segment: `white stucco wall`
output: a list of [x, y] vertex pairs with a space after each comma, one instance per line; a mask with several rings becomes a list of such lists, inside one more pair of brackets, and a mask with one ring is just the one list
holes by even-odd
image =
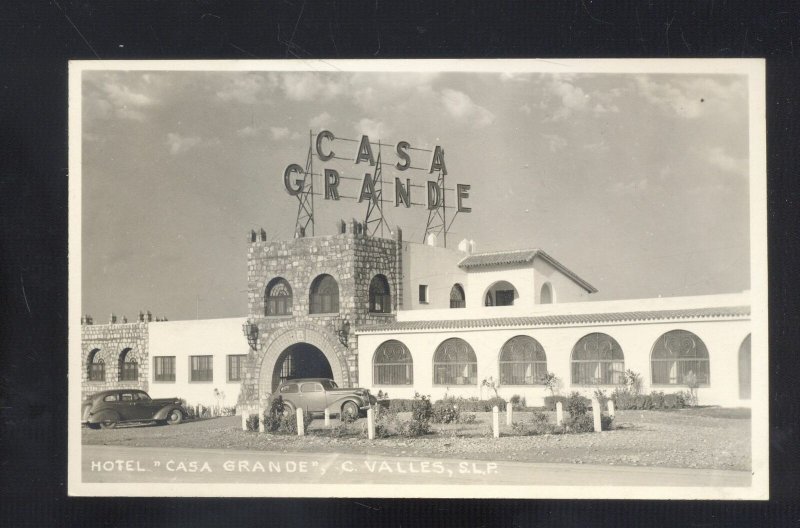
[[[467, 282], [467, 273], [456, 265], [468, 254], [457, 250], [413, 243], [404, 243], [403, 252], [403, 310], [410, 310], [449, 309], [451, 287], [457, 282], [463, 286], [468, 300], [470, 294]], [[421, 284], [428, 285], [429, 300], [427, 304], [419, 302], [419, 288]]]
[[[175, 356], [175, 382], [154, 381], [154, 368], [151, 367], [149, 375], [149, 394], [154, 398], [175, 396], [184, 399], [190, 404], [216, 405], [218, 402], [214, 395], [215, 388], [225, 394], [223, 406], [235, 406], [240, 390], [240, 382], [227, 382], [227, 355], [247, 355], [249, 348], [242, 331], [242, 326], [247, 319], [243, 318], [234, 318], [178, 321], [168, 321], [150, 325], [149, 332], [151, 365], [155, 364], [153, 358], [157, 356]], [[190, 382], [190, 358], [194, 355], [213, 355], [213, 381], [205, 382]]]
[[[570, 360], [573, 347], [580, 338], [592, 332], [603, 332], [617, 340], [623, 351], [626, 369], [630, 369], [642, 375], [644, 392], [657, 390], [669, 393], [688, 389], [682, 385], [656, 386], [651, 385], [650, 351], [657, 339], [669, 330], [682, 329], [695, 333], [705, 344], [709, 352], [710, 370], [710, 385], [699, 389], [699, 403], [730, 406], [749, 406], [749, 400], [739, 400], [738, 365], [738, 353], [741, 343], [751, 331], [749, 318], [731, 318], [726, 320], [697, 320], [623, 323], [524, 328], [486, 328], [452, 331], [395, 332], [389, 334], [362, 334], [358, 335], [360, 384], [375, 393], [380, 389], [396, 398], [412, 398], [415, 391], [430, 395], [435, 399], [441, 398], [446, 392], [451, 395], [489, 397], [486, 388], [481, 394], [480, 381], [490, 376], [499, 381], [499, 354], [504, 342], [517, 335], [528, 335], [539, 341], [545, 350], [548, 370], [555, 373], [562, 381], [562, 395], [575, 389], [589, 397], [597, 386], [572, 386]], [[445, 387], [433, 385], [433, 356], [438, 344], [451, 337], [458, 337], [467, 341], [475, 350], [478, 364], [478, 384], [474, 386], [455, 386]], [[377, 347], [387, 339], [398, 339], [410, 349], [414, 363], [414, 386], [381, 386], [373, 384], [373, 354]], [[529, 404], [541, 405], [547, 393], [542, 385], [529, 386], [502, 386], [498, 393], [506, 399], [515, 394], [524, 396]], [[765, 351], [753, 351], [753, 362], [764, 357]], [[599, 386], [609, 394], [615, 386]], [[731, 296], [740, 302], [726, 305], [741, 304], [742, 295]]]
[[568, 303], [584, 301], [590, 299], [590, 294], [580, 285], [540, 257], [536, 257], [533, 262], [533, 273], [535, 289], [535, 304], [541, 304], [541, 290], [543, 285], [549, 281], [553, 294], [553, 299], [554, 303]]
[[[513, 306], [523, 312], [531, 311], [535, 305], [535, 290], [533, 270], [531, 266], [522, 267], [518, 266], [504, 266], [500, 267], [480, 268], [470, 269], [468, 275], [468, 289], [466, 293], [468, 308], [484, 308], [485, 296], [488, 289], [496, 282], [505, 281], [513, 285], [517, 293]], [[485, 307], [488, 311], [503, 307]]]

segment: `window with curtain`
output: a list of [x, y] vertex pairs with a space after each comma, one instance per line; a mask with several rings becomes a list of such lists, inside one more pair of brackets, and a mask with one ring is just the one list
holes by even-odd
[[539, 342], [530, 336], [515, 336], [506, 342], [501, 349], [499, 365], [501, 385], [534, 385], [540, 383], [547, 373], [547, 365], [545, 351]]
[[310, 295], [310, 313], [314, 314], [331, 313], [339, 313], [339, 291], [338, 284], [332, 276], [325, 274], [317, 277], [312, 283]]
[[462, 286], [456, 282], [451, 289], [450, 296], [450, 308], [465, 308], [465, 293]]
[[119, 381], [138, 381], [138, 364], [130, 348], [126, 348], [121, 352], [119, 360]]
[[441, 343], [436, 349], [433, 360], [433, 385], [477, 385], [477, 360], [474, 350], [467, 342], [459, 338], [450, 338]]
[[266, 291], [265, 304], [266, 302], [265, 312], [267, 316], [272, 316], [291, 315], [292, 311], [292, 305], [293, 299], [292, 290], [288, 282], [282, 278], [274, 278], [267, 286]]
[[392, 309], [390, 289], [388, 281], [384, 275], [378, 274], [373, 277], [370, 283], [369, 290], [369, 311], [372, 313], [391, 313]]
[[679, 329], [665, 333], [657, 339], [653, 346], [651, 354], [652, 384], [685, 385], [685, 378], [690, 372], [694, 374], [698, 383], [702, 385], [707, 385], [710, 379], [709, 358], [706, 346], [698, 336], [691, 332]]
[[593, 333], [583, 337], [578, 341], [573, 349], [571, 359], [572, 385], [617, 385], [622, 382], [624, 370], [624, 356], [620, 345], [609, 335], [602, 333]]
[[409, 350], [402, 342], [395, 340], [390, 340], [383, 343], [377, 348], [373, 358], [373, 385], [411, 385], [413, 382], [413, 362], [411, 354]]

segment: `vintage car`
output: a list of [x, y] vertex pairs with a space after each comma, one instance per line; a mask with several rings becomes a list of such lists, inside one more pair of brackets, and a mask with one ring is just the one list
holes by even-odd
[[102, 391], [89, 396], [82, 404], [82, 423], [91, 428], [114, 428], [118, 423], [133, 422], [151, 422], [164, 423], [173, 425], [181, 423], [188, 414], [178, 398], [152, 399], [145, 391], [134, 389], [123, 389]]
[[333, 379], [321, 378], [304, 378], [283, 381], [271, 398], [282, 397], [284, 404], [284, 413], [293, 414], [299, 407], [310, 413], [324, 413], [325, 409], [332, 415], [348, 416], [355, 419], [377, 401], [375, 397], [371, 395], [367, 389], [359, 388], [339, 388]]

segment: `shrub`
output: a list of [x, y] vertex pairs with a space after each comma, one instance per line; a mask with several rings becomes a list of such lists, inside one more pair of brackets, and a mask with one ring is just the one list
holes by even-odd
[[426, 421], [409, 420], [398, 423], [398, 433], [404, 437], [418, 437], [430, 433], [430, 424]]
[[601, 430], [606, 431], [611, 430], [615, 427], [613, 427], [613, 422], [614, 418], [605, 414], [601, 414]]
[[412, 411], [413, 399], [393, 399], [388, 401], [388, 410], [395, 412], [408, 412]]
[[558, 395], [560, 396], [548, 396], [544, 398], [545, 408], [549, 411], [555, 411], [557, 402], [562, 402], [562, 407], [566, 407], [567, 399], [565, 396]]
[[465, 414], [460, 414], [457, 420], [457, 423], [464, 424], [472, 424], [476, 423], [477, 419], [475, 414], [469, 414], [463, 413]]
[[516, 394], [511, 397], [509, 401], [514, 409], [523, 409], [527, 407], [526, 398]]
[[582, 396], [577, 391], [573, 391], [567, 400], [566, 409], [572, 418], [578, 418], [587, 414], [591, 401]]
[[341, 438], [350, 434], [350, 429], [346, 423], [341, 423], [335, 426], [330, 429], [330, 434], [331, 438]]
[[246, 420], [246, 426], [248, 431], [259, 431], [259, 418], [258, 414], [250, 414]]
[[236, 407], [234, 406], [230, 406], [228, 407], [222, 407], [220, 410], [220, 415], [223, 416], [234, 416], [236, 413]]
[[416, 394], [412, 404], [412, 420], [419, 422], [426, 422], [430, 421], [433, 415], [433, 409], [429, 397], [422, 395]]
[[497, 406], [499, 410], [505, 410], [506, 402], [503, 398], [499, 397], [493, 397], [486, 401], [486, 411], [492, 411], [494, 406]]
[[565, 420], [565, 428], [568, 433], [581, 433], [594, 431], [593, 420], [592, 416], [586, 414], [574, 416], [571, 413], [569, 419]]
[[545, 387], [550, 393], [551, 397], [555, 397], [556, 393], [559, 389], [561, 380], [553, 372], [548, 372], [541, 381]]
[[663, 394], [663, 409], [672, 409], [679, 408], [679, 400], [677, 394]]
[[623, 388], [627, 389], [631, 394], [636, 395], [640, 394], [642, 382], [641, 375], [637, 373], [630, 369], [627, 369], [623, 374], [623, 382], [622, 384]]
[[605, 390], [599, 388], [594, 391], [593, 396], [598, 402], [600, 406], [601, 410], [606, 408], [609, 398]]
[[446, 400], [441, 400], [436, 402], [433, 406], [433, 410], [431, 420], [435, 423], [441, 423], [445, 424], [450, 423], [454, 423], [458, 421], [460, 416], [460, 411], [458, 405], [451, 399]]
[[663, 392], [659, 391], [653, 391], [650, 395], [653, 410], [654, 409], [662, 409], [665, 407], [664, 402], [664, 398], [665, 396]]

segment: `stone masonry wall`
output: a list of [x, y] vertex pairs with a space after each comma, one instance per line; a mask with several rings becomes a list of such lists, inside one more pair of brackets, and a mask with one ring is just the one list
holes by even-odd
[[[81, 377], [82, 399], [89, 395], [103, 390], [131, 388], [147, 390], [149, 369], [148, 322], [133, 322], [129, 323], [99, 324], [101, 325], [86, 324], [82, 325]], [[120, 354], [129, 347], [128, 358], [135, 359], [138, 364], [138, 381], [119, 381], [119, 362]], [[105, 368], [105, 381], [89, 381], [89, 366], [88, 362], [91, 352], [97, 348], [96, 360], [102, 358]]]
[[[267, 242], [252, 236], [248, 254], [249, 322], [257, 324], [259, 337], [256, 349], [250, 351], [241, 393], [242, 401], [253, 401], [259, 393], [259, 382], [262, 378], [261, 367], [268, 348], [273, 344], [272, 336], [282, 335], [291, 330], [297, 330], [299, 336], [309, 331], [322, 336], [321, 340], [330, 350], [344, 367], [342, 378], [345, 383], [355, 387], [358, 383], [358, 353], [354, 329], [361, 326], [391, 322], [396, 319], [399, 280], [397, 263], [399, 231], [392, 240], [364, 235], [364, 225], [354, 221], [346, 225], [342, 221], [338, 235], [314, 237], [301, 237], [290, 240]], [[335, 278], [339, 287], [339, 312], [334, 314], [309, 314], [311, 284], [320, 274], [328, 274]], [[293, 299], [291, 316], [266, 316], [265, 298], [267, 284], [276, 277], [282, 277], [291, 285]], [[379, 273], [385, 275], [389, 283], [393, 305], [391, 314], [369, 314], [369, 285], [372, 278]], [[345, 321], [349, 322], [350, 328], [347, 347], [341, 344], [337, 332]], [[284, 339], [279, 339], [275, 346], [285, 346]], [[332, 362], [331, 366], [334, 372], [340, 367]], [[269, 370], [275, 365], [263, 365]], [[262, 374], [271, 377], [272, 371]]]

